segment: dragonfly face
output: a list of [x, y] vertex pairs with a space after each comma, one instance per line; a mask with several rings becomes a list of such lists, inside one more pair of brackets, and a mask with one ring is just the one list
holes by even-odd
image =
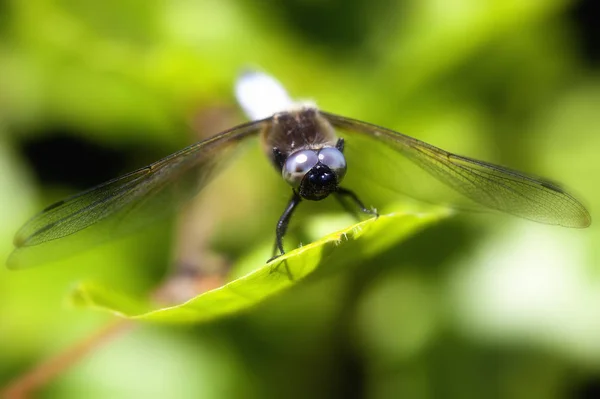
[[219, 164], [240, 141], [251, 136], [260, 135], [264, 153], [292, 189], [292, 198], [277, 224], [276, 233], [276, 250], [284, 254], [283, 239], [292, 213], [302, 200], [318, 201], [332, 195], [341, 201], [343, 197], [352, 200], [364, 213], [376, 215], [375, 211], [366, 208], [355, 193], [340, 185], [347, 171], [343, 139], [337, 137], [336, 129], [348, 132], [348, 140], [360, 135], [379, 141], [458, 193], [485, 207], [542, 223], [581, 228], [589, 226], [592, 219], [584, 206], [574, 197], [552, 182], [511, 169], [452, 153], [395, 131], [364, 122], [321, 111], [311, 104], [293, 102], [279, 83], [265, 74], [251, 72], [242, 75], [236, 86], [236, 94], [240, 104], [252, 121], [185, 148], [146, 167], [112, 180], [50, 206], [31, 219], [17, 233], [14, 240], [15, 248], [8, 260], [9, 268], [25, 267], [54, 260], [72, 254], [76, 248], [85, 248], [134, 230], [174, 209], [198, 193], [220, 169]]
[[[325, 147], [317, 150], [310, 149], [297, 151], [289, 156], [283, 164], [282, 171], [282, 175], [285, 181], [291, 185], [299, 194], [302, 198], [315, 201], [320, 201], [336, 191], [344, 176], [346, 171], [346, 162], [342, 152], [337, 148]], [[279, 151], [275, 148], [274, 152]]]

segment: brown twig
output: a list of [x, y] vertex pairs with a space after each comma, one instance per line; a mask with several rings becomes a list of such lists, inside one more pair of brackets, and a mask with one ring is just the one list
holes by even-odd
[[[179, 233], [175, 241], [176, 260], [173, 275], [157, 288], [151, 296], [162, 304], [180, 303], [196, 295], [223, 285], [229, 265], [220, 257], [211, 253], [206, 244], [214, 226], [214, 221], [206, 210], [193, 217], [194, 208], [185, 209], [187, 216], [180, 220]], [[85, 339], [77, 343], [19, 376], [0, 391], [0, 398], [13, 399], [29, 398], [36, 390], [45, 385], [82, 359], [119, 336], [132, 330], [137, 324], [130, 320], [121, 319], [111, 322]], [[221, 129], [230, 116], [227, 110], [218, 109], [213, 112], [208, 112], [198, 116], [194, 130], [208, 131]], [[205, 223], [185, 223], [186, 220], [198, 220], [199, 216]]]
[[0, 392], [0, 397], [8, 399], [20, 399], [29, 397], [37, 388], [45, 385], [54, 378], [75, 363], [104, 344], [109, 342], [119, 335], [128, 331], [133, 328], [135, 324], [128, 320], [118, 320], [112, 322], [90, 336], [74, 345], [63, 352], [39, 364], [13, 381]]
[[[103, 345], [107, 344], [121, 335], [132, 330], [139, 324], [130, 320], [120, 319], [111, 322], [85, 339], [68, 348], [64, 351], [36, 366], [11, 382], [0, 391], [0, 398], [13, 399], [21, 399], [30, 397], [33, 392], [42, 387], [82, 359], [97, 350]], [[196, 295], [223, 285], [225, 280], [223, 275], [205, 275], [199, 273], [191, 278], [184, 278], [178, 274], [170, 279], [155, 292], [154, 297], [169, 302], [179, 301], [187, 298], [169, 296], [172, 293], [183, 292]]]

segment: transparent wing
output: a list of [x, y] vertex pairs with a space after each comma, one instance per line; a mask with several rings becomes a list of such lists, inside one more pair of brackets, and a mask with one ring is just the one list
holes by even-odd
[[334, 126], [350, 132], [362, 133], [376, 138], [400, 153], [437, 179], [461, 194], [486, 207], [542, 223], [553, 224], [569, 227], [583, 228], [590, 225], [591, 218], [587, 210], [579, 201], [552, 182], [500, 166], [451, 153], [413, 138], [394, 131], [371, 124], [327, 113], [320, 113]]
[[17, 233], [14, 239], [15, 249], [6, 263], [12, 268], [28, 267], [69, 255], [73, 252], [119, 236], [137, 229], [169, 213], [198, 193], [209, 181], [217, 171], [216, 166], [229, 158], [229, 153], [241, 139], [259, 132], [268, 120], [262, 120], [241, 125], [183, 149], [148, 166], [100, 185], [50, 206], [27, 222]]

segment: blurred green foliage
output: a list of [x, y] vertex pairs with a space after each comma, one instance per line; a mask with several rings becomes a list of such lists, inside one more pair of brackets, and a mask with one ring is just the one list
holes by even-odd
[[[593, 59], [587, 56], [575, 13], [582, 3], [563, 0], [342, 1], [144, 0], [106, 1], [76, 0], [5, 0], [0, 6], [0, 256], [10, 253], [12, 235], [27, 218], [53, 201], [150, 162], [204, 136], [243, 121], [234, 104], [231, 86], [240, 68], [256, 65], [280, 79], [294, 97], [314, 99], [325, 110], [392, 128], [452, 151], [560, 180], [584, 199], [594, 217], [600, 203], [599, 119], [600, 83]], [[305, 282], [242, 315], [199, 327], [143, 327], [102, 347], [44, 389], [41, 397], [293, 397], [528, 398], [583, 397], [600, 389], [600, 249], [600, 227], [576, 231], [484, 214], [458, 214], [353, 269]], [[160, 226], [145, 234], [110, 244], [49, 267], [16, 272], [0, 270], [0, 386], [103, 326], [112, 317], [62, 306], [66, 295], [77, 280], [94, 280], [143, 297], [165, 277], [175, 242], [170, 229]], [[199, 206], [210, 211], [193, 220], [202, 225], [210, 215], [211, 246], [231, 259], [248, 259], [256, 248], [270, 248], [274, 226], [290, 191], [261, 156], [255, 142], [247, 144], [236, 162], [201, 195]], [[320, 226], [341, 210], [332, 202], [302, 206], [290, 229], [298, 241], [321, 234]], [[360, 191], [360, 178], [348, 179]], [[361, 164], [356, 156], [349, 165]]]

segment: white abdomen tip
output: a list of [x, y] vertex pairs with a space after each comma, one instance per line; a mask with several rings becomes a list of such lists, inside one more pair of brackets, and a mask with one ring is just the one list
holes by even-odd
[[248, 117], [252, 120], [258, 120], [266, 118], [278, 112], [285, 111], [293, 108], [294, 104], [281, 84], [274, 78], [263, 73], [251, 70], [247, 70], [240, 75], [235, 86], [235, 94], [238, 102]]

